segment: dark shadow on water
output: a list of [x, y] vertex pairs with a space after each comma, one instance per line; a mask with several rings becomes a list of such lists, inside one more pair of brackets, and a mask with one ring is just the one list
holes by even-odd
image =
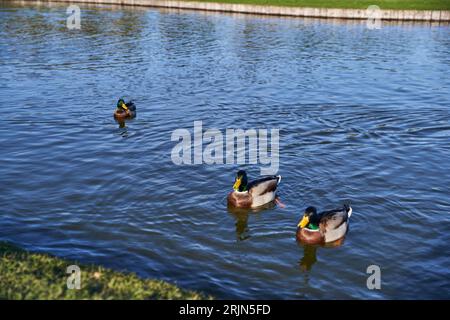
[[235, 219], [235, 224], [236, 230], [235, 228], [237, 239], [238, 241], [242, 241], [246, 240], [250, 238], [250, 230], [248, 224], [249, 218], [251, 214], [257, 214], [268, 209], [273, 209], [276, 205], [273, 201], [263, 206], [257, 208], [249, 209], [237, 208], [229, 206], [227, 207], [228, 211]]

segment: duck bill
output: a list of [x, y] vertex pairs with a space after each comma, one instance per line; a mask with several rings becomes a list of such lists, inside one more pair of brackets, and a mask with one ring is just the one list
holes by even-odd
[[121, 106], [124, 110], [128, 110], [128, 107], [124, 104], [121, 105]]
[[298, 227], [303, 228], [307, 225], [308, 225], [309, 221], [309, 218], [307, 216], [303, 216], [302, 220], [299, 222]]
[[234, 191], [235, 190], [238, 190], [241, 184], [241, 179], [243, 178], [237, 178], [233, 186]]

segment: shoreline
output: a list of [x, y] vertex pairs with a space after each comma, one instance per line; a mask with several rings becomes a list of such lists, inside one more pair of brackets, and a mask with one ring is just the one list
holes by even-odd
[[76, 0], [72, 1], [66, 0], [12, 0], [13, 2], [28, 3], [26, 2], [43, 3], [52, 2], [119, 5], [179, 9], [220, 12], [249, 14], [296, 17], [315, 18], [350, 19], [366, 20], [372, 18], [380, 18], [381, 20], [398, 21], [414, 21], [437, 22], [450, 22], [450, 10], [410, 10], [382, 9], [376, 14], [365, 9], [322, 8], [280, 6], [264, 5], [242, 4], [211, 2], [206, 2], [175, 0]]
[[[0, 241], [0, 272], [1, 276], [0, 287], [0, 299], [14, 300], [23, 299], [27, 300], [34, 299], [44, 300], [91, 299], [102, 299], [139, 300], [143, 299], [174, 300], [198, 300], [211, 299], [213, 298], [191, 290], [180, 289], [177, 285], [162, 280], [152, 279], [144, 279], [131, 272], [120, 272], [98, 265], [84, 264], [47, 254], [28, 251], [20, 248], [9, 242]], [[79, 280], [80, 289], [68, 289], [68, 280], [71, 274], [67, 272], [69, 266], [79, 266], [80, 274]]]

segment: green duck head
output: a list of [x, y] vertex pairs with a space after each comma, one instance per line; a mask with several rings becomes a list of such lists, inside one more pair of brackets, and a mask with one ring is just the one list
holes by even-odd
[[307, 208], [306, 208], [304, 212], [304, 214], [301, 220], [298, 224], [299, 229], [300, 228], [304, 228], [310, 225], [316, 229], [318, 220], [317, 210], [315, 207], [311, 206]]
[[117, 103], [117, 109], [122, 110], [120, 111], [124, 111], [128, 110], [128, 108], [125, 103], [125, 101], [121, 98], [120, 98]]
[[234, 190], [237, 191], [242, 192], [247, 191], [247, 186], [248, 182], [247, 175], [245, 170], [239, 170], [236, 176], [235, 181], [233, 187]]

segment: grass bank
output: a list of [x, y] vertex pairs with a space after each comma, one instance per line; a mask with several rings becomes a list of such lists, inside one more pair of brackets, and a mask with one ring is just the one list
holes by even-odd
[[238, 4], [270, 5], [275, 6], [309, 7], [318, 8], [333, 8], [356, 9], [366, 9], [371, 5], [378, 5], [382, 9], [409, 10], [450, 10], [450, 0], [193, 0], [191, 1], [206, 2], [212, 2]]
[[[208, 298], [196, 292], [184, 290], [164, 281], [149, 279], [142, 279], [133, 274], [127, 274], [114, 271], [98, 266], [80, 264], [44, 254], [28, 252], [5, 242], [0, 242], [0, 299], [201, 299]], [[81, 289], [67, 289], [67, 279], [70, 274], [66, 273], [67, 266], [77, 264], [81, 270]]]

